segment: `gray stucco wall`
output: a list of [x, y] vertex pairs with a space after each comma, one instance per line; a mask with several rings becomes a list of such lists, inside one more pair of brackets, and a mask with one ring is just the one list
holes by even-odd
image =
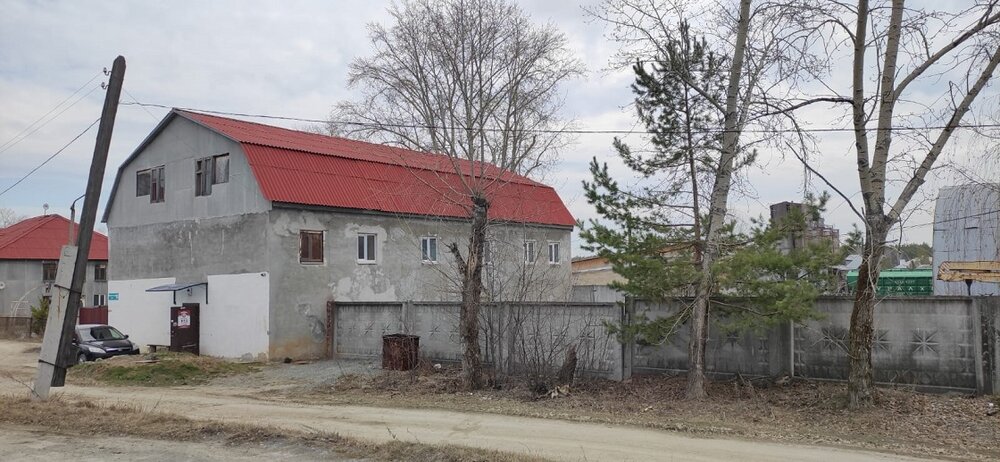
[[[576, 346], [579, 374], [616, 379], [623, 379], [621, 345], [605, 328], [605, 323], [621, 321], [621, 307], [607, 304], [542, 302], [517, 304], [487, 304], [482, 307], [480, 319], [481, 334], [480, 338], [483, 361], [493, 365], [497, 373], [514, 372], [542, 364], [554, 367], [561, 365], [570, 344]], [[420, 336], [420, 356], [439, 361], [461, 361], [462, 351], [458, 330], [459, 302], [399, 303], [344, 302], [336, 304], [333, 341], [333, 352], [344, 357], [377, 357], [381, 355], [383, 335], [403, 332]]]
[[[25, 315], [31, 316], [29, 306], [37, 306], [40, 297], [51, 294], [47, 291], [43, 279], [42, 260], [0, 260], [0, 281], [5, 282], [5, 288], [0, 291], [0, 316]], [[87, 273], [83, 289], [84, 306], [93, 306], [93, 294], [107, 294], [107, 281], [94, 281], [94, 269], [97, 264], [105, 262], [90, 261], [87, 267]], [[17, 304], [22, 299], [26, 302], [18, 314], [12, 312], [13, 305]]]
[[204, 282], [207, 275], [265, 271], [269, 264], [267, 256], [266, 235], [268, 227], [268, 213], [251, 214], [125, 227], [109, 226], [110, 252], [110, 278], [116, 280], [148, 279], [166, 277], [176, 277], [178, 282]]
[[[458, 278], [453, 258], [444, 247], [448, 242], [457, 242], [464, 255], [469, 225], [459, 221], [368, 213], [337, 212], [276, 208], [270, 212], [270, 231], [267, 250], [271, 263], [271, 342], [272, 358], [320, 356], [325, 352], [326, 302], [331, 301], [445, 301], [458, 299]], [[489, 231], [494, 260], [483, 276], [491, 290], [486, 298], [517, 297], [521, 300], [567, 300], [570, 290], [570, 230], [566, 229], [505, 225], [493, 225]], [[320, 264], [299, 264], [299, 231], [324, 231], [324, 261]], [[376, 263], [359, 263], [357, 257], [357, 237], [359, 233], [377, 234]], [[420, 239], [424, 236], [436, 236], [438, 240], [438, 264], [430, 264], [421, 262]], [[536, 240], [536, 261], [531, 264], [524, 264], [522, 246], [525, 239]], [[547, 261], [547, 242], [559, 242], [562, 262], [553, 266]]]
[[[933, 240], [934, 288], [934, 295], [968, 295], [970, 290], [964, 282], [950, 282], [937, 280], [937, 274], [940, 263], [947, 261], [1000, 261], [1000, 197], [1000, 183], [966, 185], [941, 189], [935, 205]], [[1000, 283], [977, 282], [971, 285], [971, 295], [1000, 295]]]
[[[267, 211], [271, 206], [261, 193], [240, 145], [185, 118], [177, 116], [163, 128], [162, 132], [154, 139], [126, 166], [118, 179], [116, 194], [111, 204], [108, 219], [108, 227], [128, 227], [261, 212]], [[207, 196], [195, 196], [195, 159], [229, 153], [229, 179], [227, 183], [213, 185], [211, 194]], [[165, 166], [165, 200], [161, 203], [150, 203], [150, 196], [136, 196], [136, 172], [161, 165]]]

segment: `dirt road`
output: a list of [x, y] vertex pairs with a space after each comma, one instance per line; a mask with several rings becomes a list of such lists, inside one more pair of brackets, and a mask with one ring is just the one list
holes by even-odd
[[[786, 460], [825, 462], [830, 461], [912, 461], [916, 459], [878, 453], [833, 448], [724, 439], [704, 439], [663, 431], [635, 427], [580, 423], [554, 420], [421, 409], [404, 409], [349, 406], [306, 405], [261, 400], [246, 396], [247, 388], [214, 386], [208, 387], [142, 388], [126, 387], [86, 387], [69, 385], [58, 392], [68, 398], [84, 398], [105, 403], [126, 403], [146, 410], [173, 413], [195, 419], [264, 424], [287, 429], [332, 433], [379, 442], [399, 440], [433, 444], [443, 443], [529, 454], [556, 460], [661, 461], [737, 461], [746, 462]], [[0, 393], [25, 393], [24, 386], [12, 378], [30, 379], [32, 365], [22, 352], [24, 343], [11, 348], [0, 341], [0, 373]]]

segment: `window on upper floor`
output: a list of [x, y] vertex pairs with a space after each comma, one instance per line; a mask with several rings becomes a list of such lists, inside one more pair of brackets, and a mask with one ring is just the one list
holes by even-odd
[[300, 231], [300, 263], [323, 263], [324, 259], [324, 233], [321, 231]]
[[136, 197], [140, 197], [150, 195], [151, 189], [151, 170], [147, 169], [145, 170], [141, 170], [136, 173]]
[[229, 154], [223, 154], [215, 156], [198, 159], [195, 162], [195, 196], [206, 196], [211, 195], [212, 189], [212, 185], [228, 182], [229, 174]]
[[358, 263], [376, 263], [376, 234], [370, 234], [364, 233], [362, 234], [358, 234]]
[[107, 263], [97, 263], [94, 268], [94, 281], [107, 281]]
[[549, 242], [548, 245], [548, 260], [550, 264], [558, 264], [560, 261], [559, 246], [559, 242]]
[[524, 261], [527, 263], [534, 263], [536, 255], [535, 252], [535, 240], [526, 240], [524, 243]]
[[51, 282], [56, 279], [58, 262], [42, 262], [42, 278], [44, 282]]
[[150, 203], [162, 203], [165, 199], [165, 166], [158, 166], [149, 170], [150, 174]]
[[93, 302], [94, 302], [92, 306], [105, 306], [106, 304], [106, 295], [104, 294], [94, 294], [93, 297]]
[[421, 237], [421, 261], [425, 263], [437, 263], [438, 259], [437, 252], [437, 237]]

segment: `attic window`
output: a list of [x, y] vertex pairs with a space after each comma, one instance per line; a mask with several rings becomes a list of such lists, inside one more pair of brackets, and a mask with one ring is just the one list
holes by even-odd
[[195, 196], [207, 196], [212, 194], [212, 185], [228, 182], [229, 174], [229, 154], [218, 155], [195, 160]]
[[150, 195], [151, 175], [151, 171], [148, 169], [144, 170], [136, 172], [136, 197], [138, 197]]
[[162, 203], [165, 199], [165, 179], [164, 166], [159, 166], [149, 170], [150, 174], [150, 203]]

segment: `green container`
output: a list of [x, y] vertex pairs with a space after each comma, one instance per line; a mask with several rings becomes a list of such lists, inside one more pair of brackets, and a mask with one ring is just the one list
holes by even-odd
[[[876, 288], [878, 295], [889, 296], [929, 296], [933, 294], [933, 269], [927, 268], [925, 269], [891, 269], [881, 271]], [[847, 273], [847, 282], [853, 293], [858, 279], [858, 270], [853, 270]]]

